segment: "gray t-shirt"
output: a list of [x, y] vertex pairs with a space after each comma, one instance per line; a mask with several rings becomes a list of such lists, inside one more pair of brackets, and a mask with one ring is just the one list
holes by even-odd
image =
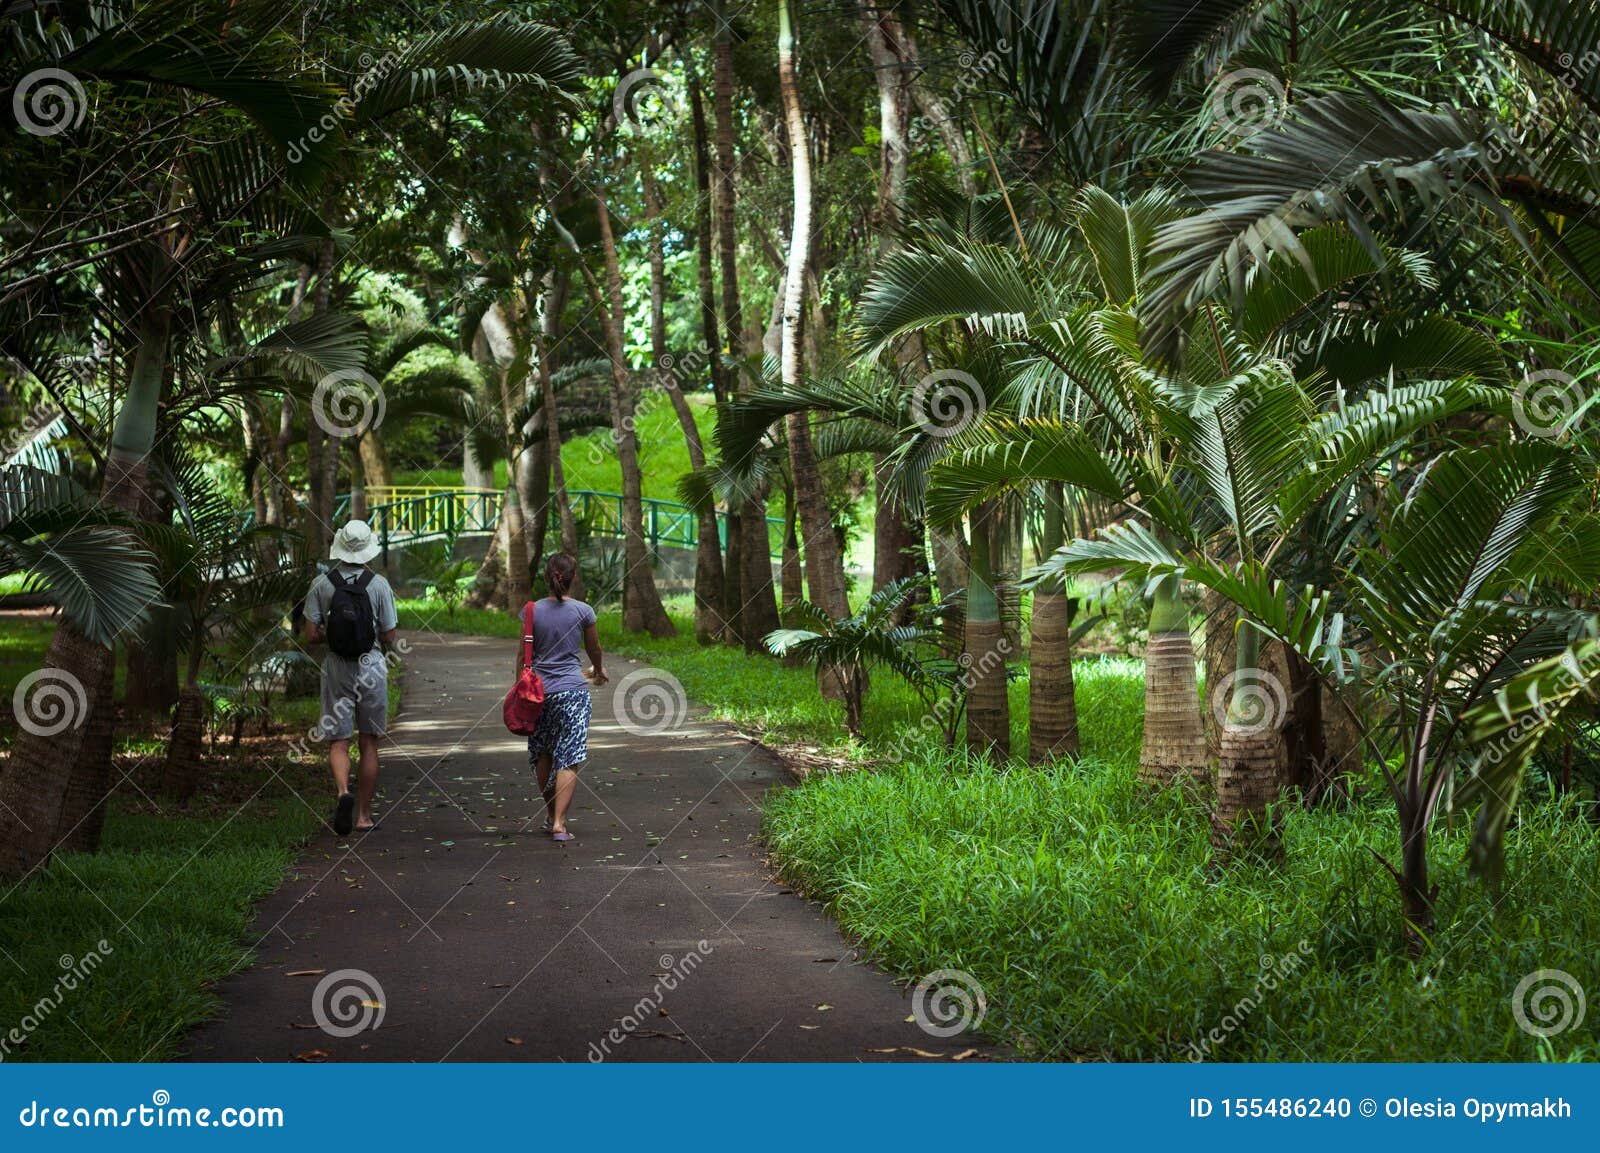
[[[374, 573], [365, 590], [373, 610], [376, 624], [373, 651], [382, 648], [378, 636], [397, 627], [397, 610], [393, 590], [383, 575]], [[333, 583], [326, 574], [319, 573], [310, 588], [305, 603], [305, 616], [308, 621], [320, 625], [324, 623], [334, 594]], [[353, 580], [368, 569], [363, 565], [353, 565], [341, 562], [336, 566], [341, 575], [348, 580]]]
[[587, 688], [580, 657], [583, 647], [583, 630], [597, 621], [595, 611], [584, 602], [570, 598], [562, 600], [547, 597], [535, 603], [534, 652], [534, 668], [542, 680], [547, 694]]

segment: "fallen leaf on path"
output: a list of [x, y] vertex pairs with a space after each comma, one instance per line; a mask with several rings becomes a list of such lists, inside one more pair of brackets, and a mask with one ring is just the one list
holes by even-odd
[[960, 1053], [956, 1054], [951, 1057], [952, 1061], [960, 1062], [977, 1055], [979, 1051], [975, 1049], [970, 1048]]
[[832, 1005], [825, 1003], [815, 1005], [816, 1011], [829, 1011], [833, 1009]]
[[816, 1030], [821, 1027], [816, 1025], [800, 1024], [799, 1028], [806, 1031]]
[[505, 1037], [506, 1043], [516, 1046], [520, 1046], [524, 1044], [524, 1040], [520, 1037], [512, 1036]]
[[322, 1049], [312, 1049], [304, 1051], [295, 1054], [293, 1059], [298, 1062], [315, 1062], [324, 1060], [330, 1055], [329, 1051]]
[[307, 976], [322, 975], [326, 973], [326, 969], [305, 969], [301, 970], [288, 971], [285, 975], [290, 977]]

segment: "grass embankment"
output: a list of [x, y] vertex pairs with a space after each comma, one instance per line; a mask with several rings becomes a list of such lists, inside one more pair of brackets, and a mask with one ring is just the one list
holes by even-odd
[[[1039, 1059], [1378, 1060], [1600, 1060], [1600, 1013], [1546, 1041], [1519, 1028], [1513, 1009], [1518, 982], [1538, 970], [1563, 970], [1590, 991], [1600, 986], [1600, 888], [1600, 840], [1588, 823], [1546, 796], [1530, 798], [1510, 839], [1507, 885], [1499, 906], [1463, 869], [1464, 831], [1440, 833], [1433, 847], [1434, 877], [1440, 882], [1438, 931], [1426, 954], [1413, 960], [1402, 947], [1396, 887], [1372, 853], [1398, 859], [1393, 807], [1376, 792], [1346, 811], [1285, 810], [1286, 863], [1278, 868], [1212, 867], [1206, 811], [1178, 794], [1151, 794], [1134, 781], [1142, 723], [1142, 670], [1136, 661], [1080, 661], [1076, 687], [1085, 759], [1042, 769], [974, 764], [917, 740], [902, 762], [887, 755], [921, 717], [920, 702], [887, 673], [875, 678], [867, 709], [867, 743], [853, 755], [878, 764], [876, 771], [820, 774], [768, 797], [765, 836], [786, 878], [819, 901], [890, 970], [911, 981], [939, 969], [964, 969], [980, 983], [988, 1000], [984, 1031]], [[775, 744], [840, 748], [839, 706], [822, 699], [809, 670], [696, 644], [680, 603], [678, 637], [663, 641], [620, 634], [614, 614], [601, 619], [606, 647], [671, 671], [693, 699]], [[457, 618], [452, 627], [511, 637], [516, 626], [499, 614]], [[1014, 748], [1025, 749], [1026, 681], [1013, 683]]]
[[[315, 698], [277, 702], [272, 733], [257, 737], [252, 726], [236, 754], [225, 743], [210, 753], [200, 794], [182, 809], [160, 795], [160, 778], [165, 746], [161, 725], [128, 717], [117, 750], [118, 779], [108, 803], [102, 849], [94, 854], [63, 853], [18, 885], [0, 888], [0, 1058], [10, 1061], [162, 1060], [175, 1056], [187, 1030], [218, 1012], [215, 982], [251, 963], [253, 941], [247, 935], [256, 902], [278, 888], [306, 839], [325, 817], [332, 792], [320, 757], [296, 758], [287, 745], [314, 724], [320, 710]], [[20, 678], [41, 665], [54, 625], [49, 621], [7, 617], [0, 639], [0, 697], [9, 702]], [[9, 707], [0, 718], [0, 748], [8, 750], [16, 730]], [[398, 701], [399, 677], [390, 677], [391, 707]], [[8, 1037], [16, 1028], [21, 1045]]]

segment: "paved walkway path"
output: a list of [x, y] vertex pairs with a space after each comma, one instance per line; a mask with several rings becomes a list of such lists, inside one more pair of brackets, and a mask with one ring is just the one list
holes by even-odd
[[[258, 964], [221, 985], [226, 1014], [191, 1034], [185, 1054], [196, 1060], [774, 1060], [920, 1060], [914, 1049], [945, 1058], [980, 1045], [969, 1036], [936, 1039], [911, 1022], [911, 998], [879, 971], [860, 961], [820, 909], [773, 883], [757, 842], [760, 798], [785, 777], [777, 758], [694, 710], [664, 735], [639, 736], [617, 723], [613, 695], [634, 665], [610, 659], [611, 684], [596, 692], [590, 751], [570, 824], [578, 840], [561, 846], [537, 831], [539, 805], [522, 740], [505, 732], [498, 707], [513, 666], [508, 642], [455, 636], [418, 642], [409, 656], [405, 704], [384, 751], [376, 833], [342, 840], [325, 831], [314, 839], [285, 885], [258, 910]], [[368, 976], [336, 979], [325, 992], [323, 1018], [338, 1029], [383, 1014], [379, 1025], [338, 1037], [320, 1026], [314, 993], [343, 969]], [[370, 977], [382, 995], [358, 989]]]

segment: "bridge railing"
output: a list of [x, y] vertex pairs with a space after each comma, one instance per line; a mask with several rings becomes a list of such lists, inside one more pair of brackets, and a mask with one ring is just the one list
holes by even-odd
[[[503, 490], [441, 486], [372, 486], [365, 491], [369, 522], [389, 547], [462, 535], [482, 535], [496, 529]], [[697, 548], [699, 519], [693, 509], [676, 502], [642, 498], [646, 543], [651, 547]], [[574, 515], [597, 535], [619, 540], [623, 535], [622, 495], [586, 489], [569, 489]], [[767, 517], [769, 548], [774, 557], [781, 556], [783, 520]], [[719, 545], [727, 547], [726, 513], [716, 511]], [[557, 510], [551, 508], [552, 525], [556, 524]]]

